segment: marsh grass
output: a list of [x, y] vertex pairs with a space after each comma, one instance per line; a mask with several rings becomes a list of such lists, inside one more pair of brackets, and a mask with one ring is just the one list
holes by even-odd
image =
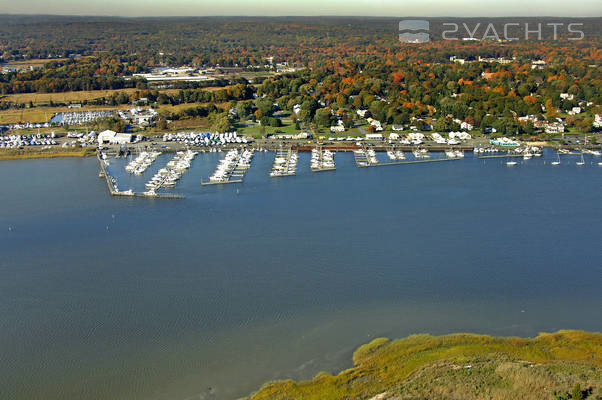
[[367, 344], [359, 347], [353, 356], [354, 367], [341, 372], [335, 376], [322, 372], [310, 381], [296, 382], [291, 380], [268, 383], [252, 396], [251, 400], [272, 399], [368, 399], [385, 392], [383, 399], [429, 398], [488, 399], [502, 399], [519, 398], [528, 399], [553, 398], [554, 391], [569, 391], [576, 383], [598, 387], [602, 384], [602, 334], [575, 331], [560, 331], [553, 334], [541, 334], [534, 339], [513, 338], [497, 338], [483, 335], [457, 334], [444, 336], [414, 335], [390, 342], [387, 338], [378, 338]]
[[44, 158], [75, 157], [86, 157], [95, 155], [95, 149], [91, 148], [81, 149], [83, 148], [71, 148], [53, 147], [49, 149], [34, 148], [20, 149], [4, 149], [0, 150], [0, 161], [5, 160], [31, 159]]

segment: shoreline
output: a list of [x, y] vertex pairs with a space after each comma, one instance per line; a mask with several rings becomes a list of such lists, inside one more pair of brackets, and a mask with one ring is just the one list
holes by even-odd
[[10, 154], [5, 154], [4, 155], [5, 151], [0, 151], [0, 161], [12, 161], [16, 160], [39, 159], [64, 158], [73, 158], [78, 157], [82, 158], [94, 156], [96, 153], [96, 151], [91, 151], [88, 149], [83, 150], [75, 151], [46, 152], [36, 150], [26, 151], [21, 150], [15, 153], [9, 150]]
[[[425, 334], [413, 335], [392, 341], [387, 338], [378, 338], [357, 348], [353, 354], [353, 367], [334, 374], [320, 372], [310, 380], [303, 381], [283, 380], [265, 383], [259, 390], [245, 398], [245, 400], [281, 399], [318, 399], [323, 400], [349, 398], [380, 400], [467, 398], [476, 399], [509, 399], [520, 398], [524, 400], [551, 398], [557, 394], [573, 393], [577, 390], [588, 391], [587, 398], [595, 399], [602, 394], [602, 333], [567, 330], [561, 330], [555, 333], [541, 333], [535, 338], [503, 337], [462, 333], [439, 336]], [[491, 389], [497, 394], [493, 398]]]
[[[275, 151], [279, 148], [285, 146], [290, 147], [299, 152], [309, 152], [318, 147], [335, 152], [348, 152], [360, 149], [366, 145], [377, 151], [386, 151], [392, 148], [402, 151], [410, 152], [417, 148], [424, 148], [434, 152], [442, 152], [451, 148], [462, 151], [471, 152], [475, 146], [490, 147], [497, 147], [503, 151], [508, 149], [497, 146], [491, 146], [486, 140], [472, 140], [466, 143], [452, 146], [433, 143], [428, 142], [418, 146], [414, 145], [403, 145], [395, 143], [390, 144], [385, 142], [365, 143], [358, 146], [355, 142], [311, 143], [306, 140], [279, 140], [262, 139], [243, 144], [227, 144], [218, 147], [224, 150], [234, 148], [257, 147], [264, 148], [270, 151]], [[97, 148], [89, 148], [70, 150], [58, 147], [49, 149], [28, 148], [18, 149], [0, 149], [0, 161], [28, 159], [40, 159], [74, 157], [87, 157], [96, 156]], [[174, 153], [188, 148], [198, 151], [208, 151], [203, 147], [187, 146], [177, 142], [170, 142], [153, 141], [145, 143], [144, 150], [156, 150], [168, 153]], [[529, 146], [536, 146], [556, 150], [563, 147], [568, 148], [575, 148], [575, 146], [560, 146], [556, 143], [548, 141], [527, 141], [522, 144]], [[129, 149], [141, 151], [140, 145], [132, 144]], [[115, 153], [119, 147], [110, 146], [108, 153]], [[601, 145], [589, 145], [588, 149], [601, 149]]]

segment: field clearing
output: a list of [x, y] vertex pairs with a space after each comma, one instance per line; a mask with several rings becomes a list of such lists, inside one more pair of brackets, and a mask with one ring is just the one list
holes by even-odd
[[[161, 115], [165, 115], [168, 113], [172, 113], [188, 109], [190, 109], [202, 106], [208, 106], [212, 103], [183, 103], [184, 104], [170, 105], [161, 105], [156, 108], [157, 112]], [[213, 103], [219, 109], [225, 111], [227, 107], [230, 103], [228, 101], [223, 103]]]
[[210, 130], [211, 124], [207, 118], [194, 118], [192, 119], [188, 119], [173, 121], [169, 124], [169, 128], [168, 131], [177, 131], [189, 129], [193, 130], [198, 129]]
[[[108, 97], [114, 94], [118, 95], [121, 93], [131, 94], [142, 90], [134, 88], [126, 88], [128, 89], [104, 90], [79, 91], [52, 93], [27, 93], [11, 94], [0, 96], [0, 102], [8, 102], [18, 104], [29, 104], [30, 101], [35, 105], [48, 104], [51, 100], [55, 103], [76, 103], [86, 101], [90, 101], [105, 97]], [[181, 89], [161, 89], [157, 91], [173, 96], [177, 94]], [[231, 86], [221, 87], [217, 86], [213, 87], [201, 88], [200, 90], [211, 92], [226, 89]]]
[[4, 67], [13, 68], [41, 67], [48, 63], [55, 61], [58, 62], [68, 60], [65, 58], [57, 58], [55, 59], [38, 59], [22, 60], [10, 61], [2, 64]]
[[[0, 97], [0, 101], [5, 102], [11, 102], [21, 104], [27, 104], [31, 101], [34, 105], [41, 104], [48, 104], [51, 100], [56, 103], [80, 102], [85, 100], [89, 101], [104, 97], [107, 97], [113, 94], [118, 94], [123, 93], [130, 94], [140, 90], [133, 88], [127, 88], [129, 89], [107, 90], [81, 91], [53, 93], [28, 93], [4, 95], [5, 96]], [[159, 91], [165, 93], [170, 95], [177, 94], [178, 90], [176, 89], [167, 89]]]
[[[0, 125], [20, 123], [42, 123], [49, 122], [55, 113], [68, 112], [104, 111], [125, 110], [133, 107], [128, 104], [117, 106], [87, 106], [80, 108], [70, 109], [67, 107], [40, 107], [17, 109], [0, 110]], [[209, 103], [187, 103], [176, 105], [162, 105], [157, 108], [158, 112], [163, 115], [169, 112], [176, 112], [185, 109], [208, 105]], [[215, 106], [224, 110], [229, 103], [219, 103]], [[81, 93], [79, 92], [70, 92], [73, 93]]]

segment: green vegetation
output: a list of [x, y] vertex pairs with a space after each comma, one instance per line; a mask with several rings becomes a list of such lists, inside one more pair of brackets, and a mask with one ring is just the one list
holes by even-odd
[[0, 160], [34, 159], [41, 158], [79, 157], [87, 157], [95, 155], [95, 149], [88, 148], [84, 149], [80, 148], [71, 148], [53, 147], [45, 149], [39, 148], [15, 149], [4, 149], [0, 150]]
[[[564, 118], [568, 128], [588, 133], [600, 129], [593, 124], [595, 115], [601, 113], [602, 83], [600, 37], [597, 19], [583, 19], [584, 28], [590, 32], [584, 40], [568, 41], [568, 32], [561, 32], [558, 40], [498, 42], [494, 41], [454, 41], [440, 40], [445, 19], [432, 19], [430, 32], [432, 40], [419, 46], [400, 43], [396, 35], [398, 18], [211, 18], [103, 19], [102, 24], [91, 18], [19, 16], [0, 16], [0, 35], [3, 45], [0, 61], [21, 68], [0, 74], [0, 109], [11, 113], [0, 118], [0, 123], [43, 120], [49, 117], [36, 108], [40, 105], [56, 106], [78, 101], [85, 106], [117, 107], [144, 98], [144, 103], [154, 107], [177, 107], [188, 104], [192, 107], [171, 112], [163, 117], [170, 121], [190, 120], [179, 125], [191, 127], [194, 120], [207, 118], [219, 104], [228, 103], [232, 123], [244, 122], [250, 117], [262, 122], [262, 134], [281, 129], [280, 112], [295, 113], [290, 119], [298, 132], [302, 126], [327, 132], [331, 125], [341, 123], [347, 130], [365, 121], [357, 112], [380, 122], [387, 133], [392, 125], [413, 126], [422, 131], [428, 126], [439, 132], [456, 131], [465, 123], [472, 125], [476, 131], [487, 132], [493, 128], [502, 135], [535, 135], [559, 117]], [[216, 77], [214, 81], [155, 83], [132, 75], [165, 66], [186, 66]], [[489, 19], [498, 32], [505, 21]], [[217, 127], [224, 130], [229, 124], [222, 117]], [[38, 60], [49, 55], [56, 58], [48, 63]], [[538, 21], [548, 29], [550, 20], [543, 18]], [[205, 104], [204, 109], [194, 109], [194, 104]], [[35, 106], [35, 114], [23, 111]], [[172, 127], [161, 122], [160, 130]]]
[[380, 338], [358, 348], [353, 356], [354, 367], [344, 371], [335, 376], [323, 372], [315, 376], [313, 380], [304, 382], [284, 381], [267, 384], [252, 396], [250, 400], [275, 399], [397, 399], [546, 399], [575, 399], [576, 393], [582, 393], [583, 398], [599, 399], [602, 394], [602, 334], [574, 331], [560, 331], [553, 334], [542, 334], [532, 339], [512, 338], [498, 338], [482, 335], [458, 334], [436, 337], [428, 335], [415, 335], [391, 342], [387, 339]]

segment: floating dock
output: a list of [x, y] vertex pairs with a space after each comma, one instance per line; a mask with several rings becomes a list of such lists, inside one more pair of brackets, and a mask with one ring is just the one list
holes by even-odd
[[[297, 151], [292, 149], [292, 147], [284, 148], [280, 147], [280, 148], [276, 150], [276, 153], [272, 169], [270, 173], [270, 177], [279, 177], [294, 176], [296, 175], [296, 171], [298, 159], [298, 155]], [[278, 162], [278, 160], [285, 160], [282, 162]]]
[[[239, 183], [243, 183], [243, 179], [250, 167], [250, 163], [253, 156], [253, 150], [243, 150], [239, 154], [238, 150], [230, 150], [232, 154], [236, 151], [236, 161], [230, 163], [232, 164], [228, 168], [223, 171], [223, 178], [218, 180], [210, 180], [207, 182], [200, 181], [202, 186], [218, 185]], [[226, 153], [226, 157], [220, 160], [221, 164], [229, 157]], [[219, 168], [219, 164], [216, 170], [215, 174]], [[239, 178], [237, 179], [231, 179], [233, 178]]]
[[[332, 171], [336, 170], [336, 166], [334, 162], [334, 153], [328, 150], [325, 150], [321, 146], [312, 150], [312, 158], [310, 164], [310, 168], [312, 172]], [[325, 158], [325, 152], [329, 152], [327, 153]]]
[[201, 185], [203, 186], [218, 185], [232, 184], [239, 183], [243, 183], [243, 180], [226, 180], [228, 181], [223, 181], [205, 182], [201, 181]]
[[353, 152], [355, 161], [358, 167], [370, 167], [377, 166], [378, 162], [375, 157], [369, 154], [370, 151], [375, 152], [371, 149], [367, 149], [364, 145], [360, 149]]
[[457, 161], [463, 158], [439, 158], [437, 159], [431, 159], [404, 161], [398, 161], [382, 163], [366, 165], [357, 165], [361, 168], [371, 167], [386, 166], [399, 165], [416, 164], [429, 163], [449, 161]]
[[484, 156], [478, 156], [478, 159], [494, 159], [501, 158], [524, 157], [524, 155], [522, 154], [517, 153], [515, 154], [509, 154], [505, 153], [507, 154], [503, 154]]
[[116, 186], [116, 179], [111, 175], [109, 173], [107, 169], [107, 164], [106, 160], [102, 159], [98, 153], [96, 158], [98, 158], [100, 167], [99, 178], [105, 178], [110, 195], [116, 197], [137, 197], [152, 198], [175, 199], [183, 199], [184, 196], [175, 194], [165, 193], [154, 193], [154, 194], [143, 192], [133, 192], [132, 190], [124, 191], [119, 191]]

